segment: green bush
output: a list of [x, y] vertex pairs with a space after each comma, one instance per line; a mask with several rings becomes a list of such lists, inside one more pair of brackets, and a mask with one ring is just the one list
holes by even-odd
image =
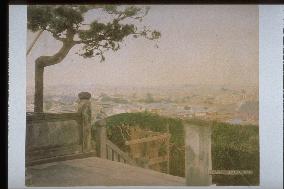
[[252, 170], [254, 174], [250, 175], [223, 176], [219, 175], [213, 176], [213, 182], [219, 185], [259, 185], [259, 137], [258, 126], [246, 125], [231, 125], [223, 123], [213, 122], [212, 145], [212, 165], [214, 170]]
[[[184, 176], [184, 135], [182, 121], [177, 119], [164, 117], [152, 113], [146, 112], [140, 112], [138, 113], [124, 113], [111, 116], [106, 119], [107, 125], [107, 135], [109, 139], [118, 146], [124, 151], [128, 151], [129, 150], [128, 146], [124, 145], [125, 139], [129, 140], [129, 128], [125, 125], [129, 125], [131, 127], [135, 126], [139, 126], [140, 128], [157, 132], [167, 132], [167, 124], [169, 127], [169, 131], [171, 135], [170, 142], [170, 174], [178, 176]], [[117, 126], [123, 125], [124, 129], [122, 130]]]

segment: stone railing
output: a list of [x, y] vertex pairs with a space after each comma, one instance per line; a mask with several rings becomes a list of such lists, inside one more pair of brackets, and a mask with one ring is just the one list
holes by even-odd
[[27, 113], [26, 140], [26, 164], [30, 165], [49, 162], [83, 157], [95, 155], [95, 149], [92, 145], [91, 136], [91, 105], [90, 100], [91, 96], [90, 93], [82, 92], [79, 95], [78, 111], [73, 113]]
[[[104, 118], [96, 122], [96, 142], [95, 140], [96, 146], [93, 147], [91, 133], [91, 117], [92, 113], [90, 100], [91, 96], [90, 93], [82, 92], [79, 95], [78, 111], [73, 113], [27, 113], [26, 142], [26, 165], [33, 165], [43, 163], [93, 156], [97, 156], [106, 159], [129, 164], [136, 165], [135, 161], [129, 157], [129, 155], [120, 149], [107, 138], [106, 129], [106, 122]], [[210, 126], [197, 126], [184, 123], [185, 139], [185, 169], [186, 185], [191, 186], [207, 186], [212, 185], [212, 177], [209, 172], [212, 170], [211, 149], [211, 130]]]
[[97, 121], [96, 126], [96, 143], [97, 155], [102, 158], [110, 160], [124, 163], [134, 165], [136, 165], [135, 161], [130, 158], [126, 153], [121, 150], [107, 138], [106, 129], [106, 122], [103, 118], [102, 120]]
[[211, 127], [209, 126], [189, 125], [191, 124], [184, 124], [185, 138], [185, 168], [186, 186], [208, 186], [212, 185], [212, 176], [209, 174], [212, 168], [211, 147]]
[[[211, 146], [211, 127], [209, 126], [192, 125], [190, 124], [184, 123], [185, 139], [185, 177], [187, 186], [212, 186], [212, 175], [209, 173], [212, 169]], [[115, 145], [107, 139], [106, 128], [106, 122], [103, 118], [102, 120], [96, 122], [96, 143], [97, 155], [102, 158], [134, 165], [138, 166], [135, 161], [131, 159], [129, 155], [122, 151]], [[142, 140], [148, 141], [154, 137], [150, 137]], [[158, 137], [168, 136], [168, 132]], [[137, 139], [131, 142], [139, 142]]]

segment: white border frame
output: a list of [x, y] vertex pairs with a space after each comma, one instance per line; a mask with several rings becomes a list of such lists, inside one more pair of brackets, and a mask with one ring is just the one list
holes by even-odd
[[[260, 187], [248, 187], [251, 188], [283, 188], [283, 103], [283, 74], [283, 30], [284, 6], [278, 5], [273, 6], [269, 5], [261, 5], [259, 8], [259, 76], [260, 88], [259, 87], [260, 100]], [[9, 128], [8, 139], [8, 184], [9, 188], [25, 188], [25, 131], [26, 93], [26, 38], [27, 34], [26, 27], [26, 5], [11, 5], [9, 8], [9, 111], [8, 124]], [[216, 188], [249, 188], [247, 187], [229, 187], [213, 187]], [[74, 187], [77, 188], [103, 188], [101, 187]], [[149, 188], [174, 188], [172, 187], [146, 187]], [[130, 188], [146, 188], [144, 187], [127, 187]], [[182, 188], [195, 188], [193, 187], [179, 187]], [[126, 188], [124, 187], [111, 187], [114, 188]], [[208, 187], [197, 187], [200, 189]]]

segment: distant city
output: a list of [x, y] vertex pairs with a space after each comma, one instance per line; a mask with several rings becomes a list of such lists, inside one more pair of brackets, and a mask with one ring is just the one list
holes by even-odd
[[[164, 116], [182, 119], [198, 118], [199, 119], [220, 121], [232, 124], [239, 124], [244, 125], [248, 124], [257, 125], [259, 119], [258, 115], [259, 109], [258, 86], [240, 86], [236, 87], [220, 86], [211, 86], [189, 85], [175, 86], [153, 87], [134, 87], [122, 86], [118, 87], [104, 86], [95, 86], [89, 85], [77, 87], [66, 85], [59, 85], [46, 87], [44, 93], [44, 111], [52, 113], [67, 112], [72, 112], [77, 111], [78, 93], [84, 91], [89, 91], [92, 95], [91, 103], [92, 101], [93, 118], [96, 119], [122, 113], [142, 112], [147, 111]], [[27, 112], [33, 112], [33, 100], [34, 90], [27, 90]]]

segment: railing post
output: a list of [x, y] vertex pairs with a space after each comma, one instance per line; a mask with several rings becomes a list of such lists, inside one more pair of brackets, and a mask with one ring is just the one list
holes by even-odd
[[91, 135], [91, 119], [92, 113], [91, 108], [91, 104], [90, 97], [91, 99], [91, 94], [87, 92], [82, 92], [78, 94], [79, 100], [78, 109], [78, 113], [80, 113], [82, 117], [82, 130], [83, 148], [83, 152], [88, 152], [92, 150]]
[[185, 168], [186, 186], [208, 186], [212, 185], [212, 176], [208, 173], [212, 169], [211, 148], [211, 130], [210, 126], [202, 126], [186, 124], [184, 125], [185, 135]]
[[[169, 175], [170, 171], [170, 137], [168, 137], [167, 140], [166, 144], [167, 148], [167, 172]], [[169, 124], [166, 125], [167, 131], [167, 133], [170, 134], [169, 128]]]
[[96, 129], [96, 139], [97, 139], [96, 143], [96, 147], [98, 155], [98, 157], [100, 157], [104, 159], [107, 159], [106, 148], [107, 133], [106, 132], [106, 121], [104, 120], [99, 120], [96, 125], [97, 126]]

